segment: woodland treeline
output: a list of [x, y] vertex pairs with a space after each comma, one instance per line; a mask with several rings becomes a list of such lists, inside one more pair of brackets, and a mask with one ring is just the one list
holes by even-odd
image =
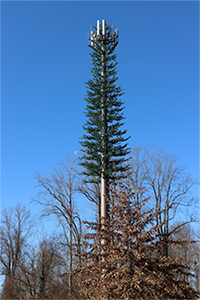
[[[1, 299], [197, 299], [200, 291], [199, 272], [199, 262], [200, 238], [198, 229], [198, 201], [192, 194], [192, 187], [197, 184], [186, 171], [186, 169], [179, 166], [176, 156], [166, 154], [163, 150], [157, 149], [152, 153], [143, 147], [132, 149], [129, 161], [130, 167], [124, 178], [116, 177], [115, 181], [110, 184], [109, 209], [109, 218], [100, 223], [100, 183], [88, 183], [87, 178], [80, 174], [80, 168], [77, 161], [70, 162], [68, 158], [56, 167], [51, 174], [44, 176], [38, 173], [36, 177], [36, 189], [32, 200], [38, 208], [41, 213], [40, 217], [46, 220], [53, 220], [56, 225], [51, 233], [42, 232], [37, 241], [35, 228], [41, 229], [29, 208], [19, 204], [3, 211], [1, 221], [1, 272], [3, 281], [1, 292]], [[92, 208], [92, 216], [88, 220], [79, 207], [80, 201], [86, 201], [88, 207]], [[48, 221], [51, 227], [52, 221]]]

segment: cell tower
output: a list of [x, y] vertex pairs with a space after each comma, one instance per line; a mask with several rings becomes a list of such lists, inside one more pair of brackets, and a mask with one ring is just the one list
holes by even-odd
[[102, 218], [108, 218], [108, 207], [107, 202], [109, 190], [108, 191], [109, 179], [104, 177], [104, 174], [108, 167], [105, 163], [105, 157], [108, 151], [108, 147], [105, 143], [104, 137], [107, 133], [107, 129], [106, 112], [104, 103], [106, 102], [105, 96], [105, 79], [104, 81], [106, 70], [105, 62], [106, 60], [105, 51], [105, 47], [113, 49], [117, 46], [118, 42], [119, 35], [118, 33], [118, 29], [114, 30], [112, 27], [108, 27], [105, 20], [102, 20], [102, 25], [98, 19], [97, 22], [97, 26], [95, 31], [90, 30], [88, 37], [88, 46], [94, 49], [101, 49], [101, 82], [102, 96], [101, 100], [102, 106], [101, 104], [102, 109], [101, 113], [102, 121], [102, 127], [101, 131], [102, 141], [102, 149], [104, 149], [101, 154], [102, 169], [101, 174], [101, 193], [100, 216]]

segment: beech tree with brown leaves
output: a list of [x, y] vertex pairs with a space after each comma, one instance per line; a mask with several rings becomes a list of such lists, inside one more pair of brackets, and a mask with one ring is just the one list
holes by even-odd
[[[136, 205], [133, 200], [135, 196], [131, 187], [123, 184], [117, 184], [110, 192], [110, 206], [109, 217], [103, 220], [104, 226], [99, 226], [99, 223], [87, 223], [89, 232], [85, 237], [85, 245], [87, 245], [87, 250], [82, 258], [83, 264], [81, 268], [77, 269], [77, 273], [79, 277], [82, 290], [87, 299], [197, 299], [197, 295], [194, 289], [190, 286], [188, 282], [175, 275], [182, 274], [187, 275], [189, 264], [179, 259], [174, 259], [162, 256], [162, 243], [157, 235], [158, 227], [163, 225], [155, 222], [158, 212], [152, 209], [148, 211], [145, 206], [149, 199], [141, 200], [141, 203]], [[106, 242], [101, 244], [102, 239]]]

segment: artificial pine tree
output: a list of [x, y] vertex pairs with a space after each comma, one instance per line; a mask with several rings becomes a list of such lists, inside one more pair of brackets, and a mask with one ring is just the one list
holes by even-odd
[[121, 97], [123, 93], [121, 87], [117, 83], [117, 66], [115, 50], [118, 40], [118, 33], [113, 31], [112, 27], [104, 23], [104, 28], [98, 25], [91, 34], [90, 45], [92, 49], [91, 57], [92, 67], [91, 71], [93, 77], [87, 83], [87, 95], [85, 99], [87, 103], [85, 113], [87, 120], [83, 127], [86, 133], [83, 135], [81, 143], [83, 150], [83, 154], [81, 158], [81, 164], [84, 168], [83, 174], [86, 176], [88, 182], [100, 183], [102, 176], [106, 181], [106, 186], [115, 179], [116, 174], [122, 174], [126, 169], [125, 164], [129, 150], [126, 142], [128, 139], [125, 135], [127, 131], [122, 129], [124, 116], [123, 115], [123, 104]]

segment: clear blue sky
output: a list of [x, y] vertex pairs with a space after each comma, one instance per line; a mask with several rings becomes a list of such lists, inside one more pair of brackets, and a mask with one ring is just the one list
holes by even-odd
[[18, 201], [28, 205], [36, 183], [34, 177], [37, 170], [47, 176], [56, 165], [67, 156], [75, 158], [75, 152], [80, 150], [79, 139], [83, 133], [82, 126], [85, 120], [84, 112], [85, 104], [84, 97], [86, 93], [85, 83], [90, 77], [90, 49], [87, 45], [87, 32], [97, 19], [106, 19], [108, 23], [113, 23], [115, 28], [119, 27], [120, 41], [116, 51], [119, 63], [119, 82], [125, 90], [123, 98], [125, 105], [126, 127], [131, 135], [130, 146], [147, 146], [150, 150], [156, 147], [161, 147], [168, 153], [176, 154], [180, 160], [180, 165], [184, 165], [195, 179], [199, 174], [199, 1], [168, 1], [141, 2], [131, 1], [104, 1], [72, 2], [64, 1], [36, 2], [24, 1], [18, 2], [2, 1], [1, 6], [1, 80], [2, 132], [1, 140], [2, 178], [2, 208], [15, 205]]

